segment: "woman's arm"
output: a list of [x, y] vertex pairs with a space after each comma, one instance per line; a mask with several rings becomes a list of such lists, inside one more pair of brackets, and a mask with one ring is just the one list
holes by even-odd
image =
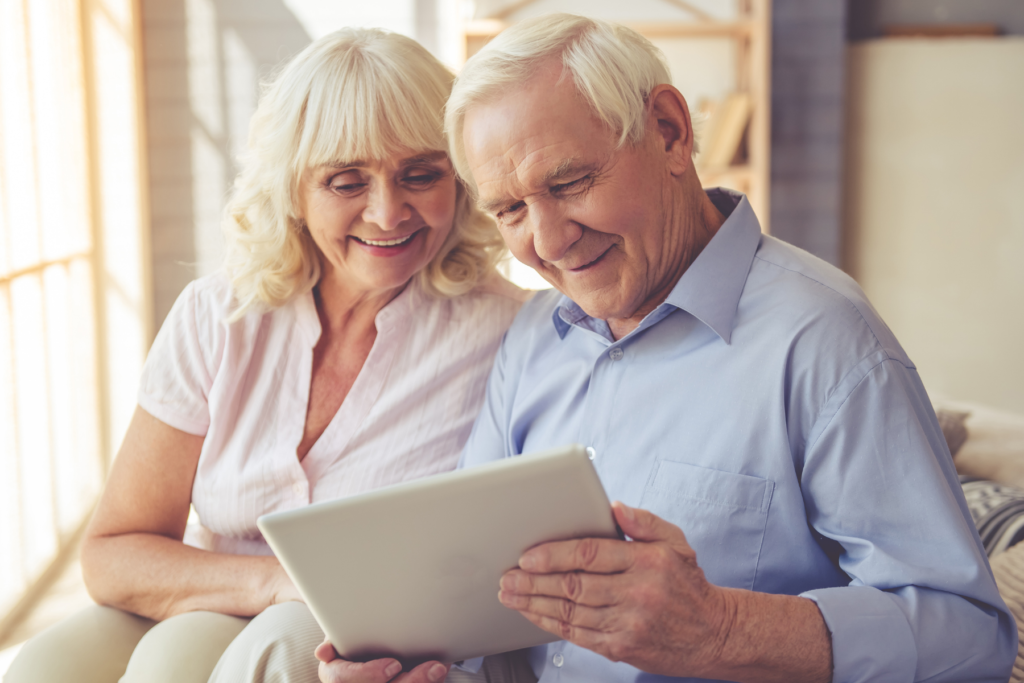
[[94, 516], [86, 533], [81, 560], [86, 587], [97, 602], [158, 620], [189, 611], [205, 610], [241, 616], [254, 616], [273, 603], [301, 599], [276, 558], [215, 553], [189, 547], [182, 543], [190, 505], [192, 486], [204, 438], [171, 427], [137, 407]]

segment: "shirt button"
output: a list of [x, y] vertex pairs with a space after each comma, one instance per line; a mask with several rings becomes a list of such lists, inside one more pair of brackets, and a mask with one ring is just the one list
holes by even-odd
[[594, 448], [592, 447], [587, 447], [585, 450], [589, 459], [593, 461], [596, 457], [596, 452]]
[[299, 482], [295, 482], [292, 487], [294, 492], [298, 495], [302, 495], [304, 492], [304, 486]]
[[616, 361], [621, 360], [624, 354], [623, 349], [617, 347], [610, 350], [608, 355], [611, 360]]
[[564, 663], [564, 658], [562, 654], [558, 653], [553, 656], [552, 661], [555, 667], [562, 667]]

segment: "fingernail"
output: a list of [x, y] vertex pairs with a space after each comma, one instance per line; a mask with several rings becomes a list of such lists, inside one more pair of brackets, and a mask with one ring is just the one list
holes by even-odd
[[384, 673], [389, 679], [395, 676], [400, 672], [402, 668], [400, 662], [394, 661], [385, 668]]
[[536, 561], [532, 555], [528, 555], [528, 554], [521, 557], [519, 563], [520, 568], [528, 571], [536, 567]]
[[444, 679], [447, 673], [447, 668], [443, 665], [438, 663], [431, 667], [428, 672], [428, 679], [433, 683], [438, 683]]
[[630, 507], [620, 502], [620, 506], [626, 519], [630, 521], [635, 521], [635, 515], [634, 510]]

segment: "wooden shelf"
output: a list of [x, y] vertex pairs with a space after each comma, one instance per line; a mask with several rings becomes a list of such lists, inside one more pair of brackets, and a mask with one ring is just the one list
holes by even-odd
[[[746, 37], [752, 35], [756, 29], [756, 23], [752, 21], [720, 22], [715, 21], [706, 22], [620, 22], [649, 38], [658, 37], [688, 38], [711, 37], [725, 37], [729, 38]], [[499, 19], [475, 19], [464, 22], [464, 32], [467, 37], [478, 38], [492, 38], [513, 23]]]

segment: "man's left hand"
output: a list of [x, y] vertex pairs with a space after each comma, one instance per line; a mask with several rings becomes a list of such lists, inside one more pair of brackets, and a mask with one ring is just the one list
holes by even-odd
[[613, 506], [614, 518], [631, 541], [590, 538], [543, 544], [524, 553], [517, 568], [503, 575], [498, 599], [507, 607], [518, 610], [534, 624], [575, 644], [600, 654], [613, 661], [624, 661], [644, 671], [659, 674], [697, 676], [714, 671], [737, 611], [729, 592], [709, 583], [698, 565], [696, 555], [679, 528], [651, 513], [616, 502]]

